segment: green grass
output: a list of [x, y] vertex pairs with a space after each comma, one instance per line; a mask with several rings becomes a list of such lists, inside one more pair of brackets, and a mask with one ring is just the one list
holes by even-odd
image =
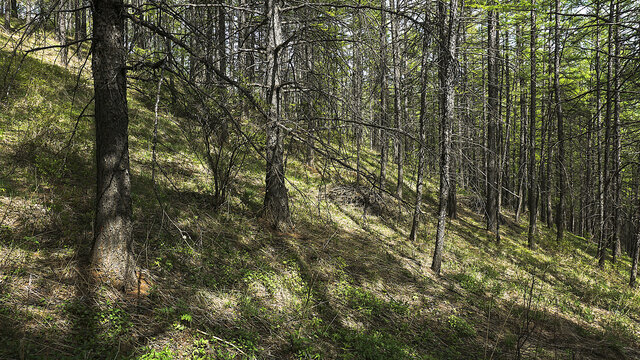
[[[354, 187], [354, 174], [316, 159], [315, 167], [304, 166], [300, 144], [289, 144], [287, 171], [295, 228], [286, 234], [268, 231], [258, 217], [264, 191], [263, 160], [248, 152], [227, 204], [216, 211], [213, 206], [211, 177], [189, 132], [183, 132], [184, 119], [168, 112], [169, 105], [163, 105], [159, 122], [158, 160], [163, 172], [151, 181], [152, 103], [146, 95], [130, 91], [131, 153], [136, 257], [150, 284], [146, 295], [123, 295], [85, 279], [82, 261], [91, 247], [94, 190], [93, 133], [91, 117], [77, 118], [91, 97], [91, 81], [83, 74], [76, 90], [78, 61], [66, 69], [52, 63], [54, 52], [28, 57], [0, 109], [0, 358], [18, 358], [22, 352], [30, 359], [66, 358], [181, 359], [435, 359], [514, 358], [519, 347], [524, 358], [634, 358], [640, 356], [640, 301], [637, 291], [626, 287], [629, 258], [599, 270], [593, 261], [594, 244], [570, 233], [557, 245], [553, 231], [540, 224], [537, 251], [526, 249], [526, 224], [509, 222], [502, 227], [502, 242], [498, 245], [484, 229], [482, 217], [470, 209], [471, 195], [462, 189], [460, 219], [448, 222], [442, 278], [435, 277], [429, 269], [435, 234], [435, 180], [428, 179], [424, 217], [417, 243], [407, 242], [412, 210], [385, 194], [379, 208], [364, 209], [359, 202], [344, 202], [338, 194]], [[412, 168], [407, 168], [404, 194], [409, 204], [415, 199]], [[378, 158], [373, 151], [362, 153], [363, 166], [373, 172]], [[390, 164], [388, 189], [394, 189], [395, 165]], [[345, 155], [353, 151], [353, 144], [346, 142], [341, 150]], [[0, 52], [0, 63], [6, 63], [9, 51]]]

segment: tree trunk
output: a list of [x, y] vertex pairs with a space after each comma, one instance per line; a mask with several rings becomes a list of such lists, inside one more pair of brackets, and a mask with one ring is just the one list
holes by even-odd
[[11, 0], [5, 0], [4, 9], [4, 19], [5, 23], [4, 26], [7, 31], [11, 30], [10, 20], [11, 16]]
[[[379, 123], [383, 127], [388, 126], [387, 111], [388, 92], [386, 75], [387, 67], [387, 58], [386, 49], [387, 41], [386, 18], [386, 0], [381, 0], [381, 18], [380, 41], [379, 83], [380, 91]], [[387, 131], [384, 129], [380, 129], [380, 170], [378, 182], [379, 192], [382, 193], [384, 189], [386, 180], [386, 169], [388, 153], [388, 148]]]
[[630, 287], [635, 287], [637, 277], [638, 269], [638, 264], [640, 253], [640, 190], [640, 179], [637, 178], [640, 173], [640, 162], [636, 162], [636, 176], [634, 180], [635, 186], [635, 195], [636, 209], [633, 218], [633, 225], [635, 225], [635, 241], [632, 248], [633, 252], [631, 256], [632, 264], [630, 272], [630, 281], [629, 283]]
[[[62, 64], [66, 67], [68, 63], [67, 32], [67, 19], [68, 15], [66, 11], [67, 5], [67, 1], [61, 1], [60, 4], [59, 11], [56, 16], [57, 22], [57, 34], [58, 40], [61, 46], [60, 51], [60, 57]], [[124, 26], [123, 28], [123, 34], [124, 32]]]
[[438, 3], [441, 22], [440, 27], [439, 58], [440, 106], [440, 162], [439, 207], [435, 248], [431, 268], [436, 274], [440, 275], [444, 244], [444, 237], [447, 218], [447, 203], [449, 194], [450, 168], [451, 134], [451, 127], [454, 121], [455, 107], [455, 84], [456, 76], [455, 72], [457, 29], [457, 0], [450, 0], [447, 11], [443, 2]]
[[418, 165], [416, 171], [417, 175], [416, 186], [416, 198], [412, 222], [412, 226], [409, 238], [410, 241], [415, 242], [417, 239], [417, 234], [421, 212], [424, 176], [426, 164], [425, 158], [426, 154], [426, 137], [425, 130], [426, 113], [427, 71], [427, 59], [428, 41], [425, 37], [423, 43], [421, 60], [420, 81], [420, 101], [419, 126], [418, 133], [419, 131]]
[[[400, 63], [398, 19], [394, 17], [391, 23], [392, 29], [392, 43], [393, 63], [394, 73], [393, 71], [394, 91], [394, 126], [397, 130], [394, 136], [394, 151], [397, 167], [397, 179], [396, 194], [397, 198], [402, 199], [403, 194], [404, 160], [403, 146], [402, 142], [403, 136], [401, 133], [402, 129], [402, 119], [401, 117], [402, 111], [400, 107], [402, 103], [401, 74], [401, 70]], [[392, 0], [393, 8], [392, 10], [397, 10], [398, 8], [397, 4], [398, 0]]]
[[604, 125], [605, 129], [603, 170], [604, 176], [604, 195], [602, 231], [603, 238], [599, 261], [599, 266], [603, 268], [606, 257], [606, 250], [611, 243], [611, 225], [614, 220], [611, 213], [613, 206], [611, 197], [612, 179], [613, 177], [611, 171], [612, 167], [610, 150], [611, 144], [611, 132], [612, 128], [611, 124], [612, 112], [612, 92], [611, 85], [613, 77], [613, 40], [614, 2], [612, 0], [610, 8], [608, 31], [607, 69], [606, 100], [605, 121]]
[[606, 167], [603, 148], [606, 148], [606, 140], [603, 144], [603, 129], [601, 105], [601, 87], [600, 80], [601, 76], [600, 61], [600, 2], [596, 0], [596, 13], [595, 50], [595, 61], [596, 89], [595, 93], [596, 99], [595, 103], [596, 109], [597, 137], [597, 148], [598, 184], [597, 217], [598, 244], [596, 257], [600, 267], [604, 267], [605, 231], [605, 183]]
[[520, 108], [520, 131], [519, 144], [518, 179], [517, 202], [516, 208], [515, 221], [519, 222], [524, 200], [524, 192], [526, 180], [526, 172], [527, 156], [526, 152], [527, 148], [527, 139], [526, 135], [527, 131], [527, 121], [526, 100], [525, 83], [526, 81], [522, 64], [523, 59], [522, 56], [522, 34], [520, 26], [516, 25], [516, 49], [517, 53], [516, 56], [518, 63], [518, 71], [520, 98], [519, 102]]
[[288, 198], [288, 192], [285, 185], [284, 162], [284, 131], [281, 126], [280, 91], [281, 78], [280, 71], [280, 47], [283, 43], [280, 16], [280, 0], [267, 0], [267, 11], [269, 24], [268, 31], [267, 63], [266, 67], [267, 101], [269, 105], [266, 132], [266, 185], [263, 214], [267, 222], [277, 230], [286, 230], [291, 226], [291, 222]]
[[531, 65], [530, 75], [529, 134], [529, 162], [528, 166], [529, 178], [529, 189], [528, 193], [529, 203], [529, 217], [528, 240], [528, 245], [530, 249], [536, 249], [536, 241], [535, 237], [536, 233], [537, 209], [536, 180], [535, 172], [536, 146], [536, 92], [537, 88], [536, 79], [536, 65], [537, 31], [535, 0], [532, 1], [531, 20], [530, 58], [530, 67]]
[[488, 117], [487, 140], [488, 149], [487, 170], [487, 187], [486, 210], [487, 230], [497, 233], [498, 227], [498, 194], [500, 187], [498, 183], [498, 159], [499, 155], [498, 142], [499, 100], [499, 81], [498, 77], [499, 73], [498, 60], [498, 17], [497, 13], [494, 9], [490, 9], [488, 16], [488, 52], [487, 56], [488, 62], [487, 72], [488, 80], [488, 109], [487, 113]]
[[357, 30], [355, 32], [355, 37], [353, 45], [353, 62], [354, 62], [352, 78], [352, 95], [354, 102], [354, 108], [352, 114], [352, 119], [356, 124], [356, 132], [355, 136], [356, 140], [356, 184], [359, 185], [361, 176], [361, 162], [360, 157], [363, 133], [363, 127], [358, 123], [362, 123], [362, 84], [363, 80], [362, 65], [362, 52], [360, 47], [362, 22], [360, 12], [361, 11], [357, 10], [354, 16], [354, 26]]
[[94, 0], [92, 67], [94, 81], [95, 103], [97, 186], [94, 240], [91, 257], [92, 267], [114, 285], [123, 289], [132, 289], [135, 283], [135, 265], [132, 253], [132, 214], [130, 174], [128, 142], [128, 114], [126, 90], [126, 51], [124, 41], [124, 8], [122, 0]]
[[620, 197], [622, 184], [621, 183], [621, 160], [620, 151], [621, 147], [620, 124], [620, 36], [619, 32], [620, 14], [620, 4], [619, 0], [615, 0], [615, 13], [614, 44], [615, 47], [613, 65], [614, 76], [613, 99], [614, 103], [613, 112], [613, 189], [614, 192], [613, 201], [612, 261], [614, 264], [621, 253], [620, 230]]
[[633, 253], [631, 257], [632, 259], [632, 266], [630, 272], [630, 284], [629, 282], [630, 287], [635, 287], [637, 277], [638, 269], [638, 265], [640, 249], [640, 220], [636, 220], [635, 227], [636, 225], [636, 230], [635, 241], [633, 249]]
[[555, 19], [554, 40], [555, 44], [554, 51], [554, 86], [555, 108], [555, 112], [557, 123], [558, 153], [556, 166], [558, 186], [558, 201], [556, 215], [557, 241], [559, 242], [563, 239], [565, 226], [564, 213], [564, 206], [566, 186], [564, 163], [565, 154], [564, 145], [564, 130], [562, 104], [560, 93], [560, 82], [559, 78], [560, 58], [559, 14], [559, 0], [555, 0]]

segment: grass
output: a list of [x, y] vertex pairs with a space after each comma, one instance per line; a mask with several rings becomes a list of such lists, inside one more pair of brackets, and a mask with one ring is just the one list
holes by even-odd
[[[448, 223], [442, 277], [437, 279], [429, 269], [435, 234], [435, 181], [428, 180], [424, 220], [416, 243], [407, 242], [411, 210], [385, 194], [379, 208], [365, 208], [353, 193], [353, 174], [317, 159], [314, 168], [306, 165], [290, 143], [287, 170], [295, 227], [289, 234], [267, 231], [258, 216], [263, 193], [263, 162], [254, 155], [248, 155], [225, 207], [213, 211], [210, 175], [181, 126], [181, 120], [163, 107], [159, 130], [158, 160], [163, 172], [151, 181], [152, 102], [145, 95], [130, 91], [131, 151], [136, 257], [145, 277], [143, 294], [121, 294], [84, 278], [83, 261], [91, 246], [94, 175], [91, 117], [78, 117], [91, 98], [91, 84], [87, 76], [75, 76], [81, 60], [73, 60], [68, 70], [54, 63], [55, 52], [45, 52], [27, 58], [0, 112], [0, 358], [26, 358], [221, 359], [426, 359], [515, 358], [518, 352], [525, 358], [635, 358], [640, 356], [640, 302], [637, 291], [626, 287], [629, 258], [599, 270], [593, 261], [594, 244], [571, 233], [558, 245], [552, 229], [539, 225], [539, 251], [526, 249], [526, 224], [509, 222], [502, 227], [502, 242], [498, 245], [484, 229], [482, 217], [471, 210], [469, 195], [461, 194], [460, 218]], [[405, 198], [410, 204], [415, 196], [411, 171], [407, 171]], [[372, 172], [377, 158], [373, 152], [363, 153], [363, 163]], [[0, 58], [5, 63], [11, 54], [4, 49]], [[351, 146], [348, 142], [342, 151], [348, 155]]]

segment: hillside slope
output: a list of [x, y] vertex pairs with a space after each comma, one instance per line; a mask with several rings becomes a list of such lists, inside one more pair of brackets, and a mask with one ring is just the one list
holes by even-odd
[[[568, 233], [564, 242], [557, 245], [553, 232], [540, 224], [538, 251], [526, 249], [526, 224], [513, 222], [510, 213], [502, 230], [502, 242], [498, 245], [484, 229], [482, 217], [469, 209], [470, 195], [462, 193], [460, 217], [448, 224], [442, 278], [436, 278], [429, 269], [435, 234], [435, 181], [428, 182], [424, 223], [416, 243], [407, 243], [410, 215], [408, 208], [390, 197], [371, 200], [368, 188], [355, 186], [351, 174], [318, 159], [315, 167], [305, 166], [292, 152], [287, 167], [295, 229], [287, 234], [267, 231], [258, 216], [263, 195], [263, 162], [253, 153], [246, 154], [229, 202], [215, 212], [212, 204], [210, 176], [180, 126], [180, 119], [160, 108], [157, 175], [152, 176], [153, 95], [130, 91], [132, 177], [137, 261], [143, 270], [138, 291], [124, 295], [94, 283], [86, 276], [84, 260], [91, 246], [94, 179], [92, 144], [91, 84], [86, 75], [76, 76], [85, 59], [75, 59], [68, 69], [55, 64], [56, 54], [50, 50], [27, 57], [0, 109], [0, 358], [55, 359], [66, 358], [213, 359], [248, 358], [299, 359], [416, 359], [527, 358], [631, 359], [640, 357], [640, 301], [637, 291], [627, 288], [628, 257], [602, 270], [595, 268], [593, 243]], [[7, 47], [0, 52], [2, 66], [12, 59]], [[412, 202], [413, 188], [406, 187], [407, 201]], [[368, 153], [363, 160], [373, 162], [376, 154]]]

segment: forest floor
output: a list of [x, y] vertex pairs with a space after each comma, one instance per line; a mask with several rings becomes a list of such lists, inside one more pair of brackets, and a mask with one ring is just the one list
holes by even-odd
[[[570, 234], [557, 244], [554, 231], [539, 223], [538, 250], [528, 250], [526, 222], [514, 223], [512, 214], [505, 212], [500, 244], [486, 231], [472, 194], [461, 192], [459, 218], [448, 222], [442, 276], [437, 278], [429, 269], [435, 236], [435, 180], [427, 181], [425, 214], [417, 242], [408, 242], [415, 180], [409, 175], [404, 184], [405, 204], [388, 195], [375, 196], [368, 187], [356, 186], [353, 174], [318, 158], [314, 166], [304, 165], [296, 155], [301, 144], [288, 143], [287, 177], [295, 226], [289, 233], [270, 232], [258, 217], [263, 196], [264, 164], [255, 153], [246, 154], [227, 203], [217, 210], [212, 206], [211, 177], [178, 116], [168, 113], [163, 100], [159, 119], [156, 175], [152, 161], [155, 94], [130, 86], [130, 134], [136, 257], [141, 270], [138, 290], [125, 294], [93, 282], [86, 275], [85, 260], [91, 246], [95, 173], [92, 124], [91, 83], [87, 76], [76, 76], [85, 59], [74, 59], [69, 67], [59, 66], [56, 52], [49, 50], [26, 57], [7, 94], [0, 99], [0, 359], [122, 358], [127, 359], [428, 359], [510, 358], [640, 359], [640, 297], [627, 286], [629, 257], [599, 269], [594, 261], [595, 243]], [[10, 47], [0, 48], [0, 67], [12, 60]], [[376, 155], [367, 152], [362, 160], [373, 169]]]

